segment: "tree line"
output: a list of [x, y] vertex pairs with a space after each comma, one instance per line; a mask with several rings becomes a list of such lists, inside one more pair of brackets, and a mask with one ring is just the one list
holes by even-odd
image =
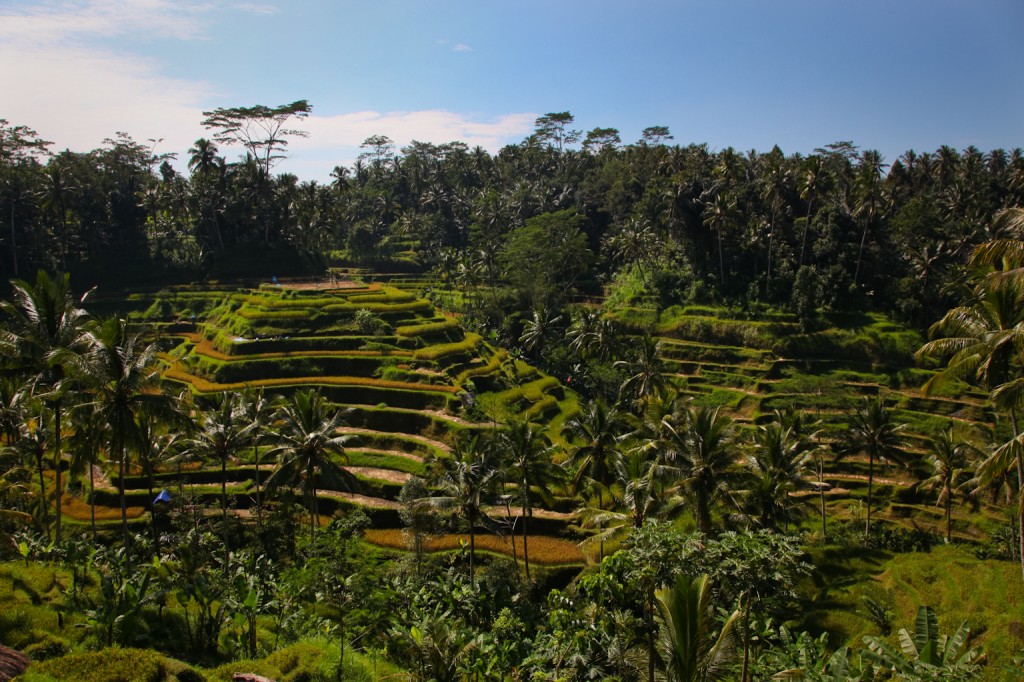
[[[287, 127], [310, 113], [311, 105], [302, 101], [279, 107], [242, 107], [205, 112], [211, 138], [198, 140], [187, 152], [188, 176], [175, 171], [169, 155], [120, 133], [90, 153], [50, 152], [51, 145], [26, 126], [0, 122], [0, 267], [8, 279], [39, 268], [88, 273], [91, 282], [114, 264], [120, 277], [136, 276], [126, 264], [140, 264], [139, 271], [202, 275], [232, 254], [288, 250], [314, 263], [339, 250], [349, 262], [461, 272], [463, 277], [512, 288], [517, 297], [503, 308], [553, 306], [570, 290], [631, 281], [666, 305], [696, 299], [783, 304], [799, 311], [869, 305], [922, 325], [939, 316], [953, 302], [946, 287], [962, 273], [973, 246], [1006, 235], [991, 216], [1024, 200], [1024, 158], [1021, 151], [940, 148], [932, 152], [909, 151], [888, 163], [879, 153], [842, 140], [807, 154], [709, 149], [705, 144], [675, 145], [666, 126], [651, 126], [636, 143], [623, 144], [616, 128], [575, 131], [569, 111], [538, 117], [533, 134], [492, 154], [459, 142], [436, 144], [415, 141], [400, 149], [385, 135], [368, 137], [355, 164], [335, 167], [331, 182], [304, 181], [291, 174], [271, 172], [290, 138], [303, 132]], [[540, 233], [555, 233], [569, 231], [557, 254], [571, 264], [569, 275], [543, 262], [539, 284], [522, 277]], [[245, 156], [230, 162], [226, 153], [230, 144], [240, 144]]]

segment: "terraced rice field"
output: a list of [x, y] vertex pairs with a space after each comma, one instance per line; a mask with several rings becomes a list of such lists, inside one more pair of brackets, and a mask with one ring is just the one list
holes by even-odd
[[[327, 282], [265, 285], [254, 288], [227, 287], [181, 288], [129, 296], [130, 314], [155, 325], [169, 341], [164, 379], [200, 395], [262, 388], [268, 395], [314, 386], [346, 412], [347, 466], [358, 482], [355, 490], [321, 490], [319, 508], [326, 517], [339, 508], [362, 507], [381, 533], [401, 527], [397, 499], [403, 484], [412, 476], [425, 474], [424, 460], [447, 457], [454, 441], [466, 432], [494, 428], [491, 419], [480, 420], [479, 404], [501, 413], [561, 416], [575, 410], [575, 397], [563, 389], [557, 381], [520, 362], [515, 367], [505, 351], [491, 347], [410, 289], [335, 279]], [[229, 503], [241, 514], [255, 503], [255, 468], [250, 461], [237, 461], [227, 471]], [[537, 546], [555, 542], [568, 563], [583, 561], [572, 539], [566, 539], [569, 519], [557, 514], [538, 523]], [[185, 487], [211, 508], [220, 505], [220, 471], [211, 466], [183, 474]], [[148, 508], [148, 481], [137, 475], [126, 479], [130, 506]], [[98, 487], [102, 518], [117, 505], [113, 480]], [[183, 480], [175, 470], [159, 473], [158, 489]], [[459, 548], [457, 536], [435, 538], [435, 550]], [[501, 553], [502, 541], [482, 533], [482, 545]], [[270, 472], [265, 464], [259, 478], [264, 479]], [[381, 540], [382, 546], [397, 547], [394, 542]]]
[[[865, 397], [880, 396], [887, 402], [897, 423], [904, 423], [910, 460], [923, 458], [927, 437], [950, 426], [1007, 430], [1007, 425], [997, 423], [982, 393], [962, 384], [948, 387], [940, 395], [924, 396], [920, 388], [934, 371], [916, 365], [911, 355], [925, 341], [916, 333], [875, 314], [828, 318], [826, 331], [803, 333], [796, 317], [777, 312], [761, 314], [703, 305], [661, 311], [639, 308], [615, 313], [634, 334], [646, 330], [659, 340], [663, 372], [673, 387], [699, 405], [718, 406], [748, 429], [776, 410], [798, 408], [821, 421], [821, 441], [840, 450], [853, 413]], [[876, 466], [875, 490], [884, 509], [875, 518], [898, 527], [944, 533], [942, 510], [930, 504], [933, 497], [915, 492], [916, 477], [906, 468], [885, 462]], [[832, 487], [826, 497], [833, 517], [849, 519], [860, 516], [867, 486], [868, 457], [857, 455], [826, 459], [824, 480]], [[954, 534], [965, 540], [978, 540], [978, 520], [1004, 521], [1005, 511], [984, 506], [973, 517], [954, 511]]]

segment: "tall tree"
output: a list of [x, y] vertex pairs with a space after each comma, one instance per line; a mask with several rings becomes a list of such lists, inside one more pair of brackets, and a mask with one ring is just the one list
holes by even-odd
[[118, 463], [118, 485], [121, 509], [123, 542], [126, 549], [129, 545], [125, 489], [130, 449], [140, 444], [139, 417], [143, 412], [158, 417], [171, 413], [175, 406], [175, 397], [158, 390], [160, 364], [157, 343], [149, 341], [138, 331], [133, 331], [124, 319], [110, 317], [96, 323], [88, 332], [88, 350], [83, 356], [72, 356], [69, 369], [84, 385], [98, 417], [106, 424], [110, 441], [108, 455]]
[[345, 412], [333, 406], [316, 390], [298, 390], [280, 404], [276, 415], [275, 446], [268, 454], [277, 458], [278, 467], [266, 481], [268, 491], [302, 481], [306, 496], [310, 503], [310, 538], [315, 538], [315, 529], [319, 522], [317, 482], [336, 487], [351, 488], [354, 478], [341, 467], [347, 461], [344, 446], [349, 437], [338, 432], [339, 427], [343, 425]]
[[435, 477], [439, 493], [423, 499], [423, 503], [445, 509], [454, 509], [467, 523], [470, 539], [470, 580], [475, 586], [475, 539], [476, 527], [487, 518], [483, 508], [485, 497], [491, 493], [500, 475], [498, 449], [479, 435], [474, 435], [458, 441], [452, 450], [451, 457], [439, 460], [440, 469]]
[[239, 394], [226, 392], [218, 395], [210, 406], [200, 414], [196, 435], [190, 442], [190, 446], [201, 456], [215, 460], [221, 467], [221, 501], [223, 522], [227, 524], [228, 502], [226, 489], [227, 479], [227, 467], [231, 458], [236, 456], [239, 451], [251, 443], [256, 425], [245, 415]]
[[906, 442], [904, 438], [905, 424], [898, 424], [894, 421], [892, 413], [879, 397], [865, 398], [862, 405], [854, 412], [848, 435], [850, 450], [868, 455], [869, 461], [866, 507], [865, 542], [870, 535], [871, 529], [873, 487], [876, 463], [884, 460], [899, 461], [904, 459], [903, 452]]
[[289, 143], [288, 137], [308, 137], [309, 132], [288, 127], [290, 120], [307, 118], [313, 109], [307, 100], [298, 100], [291, 103], [273, 107], [258, 105], [246, 107], [219, 108], [204, 112], [203, 126], [213, 131], [213, 140], [218, 143], [230, 145], [239, 143], [255, 159], [261, 174], [265, 178], [275, 163], [284, 157], [284, 153]]
[[63, 407], [68, 391], [66, 368], [71, 353], [83, 351], [87, 344], [84, 328], [87, 318], [85, 311], [78, 306], [85, 297], [76, 301], [70, 290], [70, 277], [67, 273], [51, 278], [45, 271], [39, 270], [34, 285], [22, 280], [12, 281], [12, 300], [0, 302], [0, 310], [9, 317], [9, 329], [0, 330], [0, 344], [14, 363], [31, 381], [34, 391], [43, 399], [53, 415], [53, 464], [55, 471], [55, 536], [57, 541], [61, 541], [62, 515], [61, 501], [63, 489], [62, 424]]
[[946, 526], [946, 541], [951, 543], [951, 530], [952, 524], [951, 515], [954, 496], [961, 486], [971, 480], [971, 461], [981, 459], [981, 450], [967, 437], [952, 428], [948, 428], [928, 438], [926, 461], [931, 475], [919, 484], [920, 487], [937, 492], [936, 504], [944, 507]]
[[499, 434], [499, 446], [503, 451], [509, 468], [508, 475], [517, 485], [522, 511], [523, 556], [527, 583], [530, 582], [529, 547], [528, 542], [528, 521], [533, 513], [534, 494], [549, 504], [553, 501], [552, 486], [563, 478], [563, 470], [552, 462], [553, 445], [542, 429], [525, 418], [520, 421], [515, 421]]
[[693, 499], [696, 522], [699, 532], [709, 536], [713, 533], [711, 510], [714, 503], [723, 498], [730, 500], [733, 506], [739, 508], [734, 496], [744, 473], [739, 465], [738, 454], [735, 448], [735, 425], [731, 418], [721, 414], [718, 408], [688, 406], [675, 411], [663, 419], [661, 426], [662, 456], [670, 463], [678, 467], [682, 487]]

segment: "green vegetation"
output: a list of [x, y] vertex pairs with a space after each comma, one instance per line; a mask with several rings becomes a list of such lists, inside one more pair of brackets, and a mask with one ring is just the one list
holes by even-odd
[[[31, 132], [0, 123], [4, 239], [0, 249], [12, 271], [67, 263], [77, 282], [145, 279], [113, 264], [140, 263], [155, 283], [248, 269], [249, 279], [163, 286], [76, 300], [64, 275], [14, 282], [3, 312], [0, 423], [0, 641], [26, 651], [35, 662], [27, 679], [217, 680], [241, 670], [283, 679], [768, 679], [781, 672], [808, 679], [898, 671], [902, 679], [1014, 679], [1024, 643], [1017, 606], [1024, 596], [1024, 518], [1020, 498], [1024, 291], [1020, 242], [982, 240], [1019, 233], [1022, 157], [943, 149], [927, 163], [901, 158], [883, 175], [879, 156], [840, 142], [807, 157], [670, 147], [656, 127], [636, 146], [575, 149], [570, 113], [541, 116], [531, 141], [494, 156], [455, 145], [413, 144], [396, 156], [389, 139], [372, 137], [354, 174], [340, 168], [333, 187], [270, 177], [266, 155], [227, 168], [210, 141], [197, 141], [188, 179], [168, 168], [156, 176], [148, 150], [122, 137], [93, 155], [34, 156]], [[300, 115], [309, 105], [208, 111], [213, 129], [248, 116]], [[45, 200], [51, 170], [77, 177], [75, 195]], [[318, 275], [303, 282], [284, 277], [297, 269]]]

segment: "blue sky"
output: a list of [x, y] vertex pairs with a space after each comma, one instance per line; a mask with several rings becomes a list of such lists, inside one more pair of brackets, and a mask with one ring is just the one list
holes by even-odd
[[615, 126], [629, 143], [648, 125], [669, 125], [678, 143], [765, 150], [777, 143], [786, 153], [806, 152], [840, 139], [880, 150], [889, 162], [908, 148], [929, 152], [940, 145], [1014, 148], [1024, 145], [1024, 3], [1019, 0], [638, 0], [614, 2], [603, 0], [317, 0], [242, 2], [207, 0], [87, 0], [35, 3], [0, 0], [0, 118], [31, 126], [61, 149], [89, 150], [121, 130], [141, 141], [163, 137], [156, 151], [184, 153], [203, 134], [201, 111], [219, 106], [280, 104], [303, 98], [313, 103], [314, 115], [303, 125], [312, 135], [293, 144], [291, 158], [277, 168], [322, 181], [336, 164], [350, 164], [366, 136], [385, 133], [397, 142], [462, 140], [494, 150], [528, 135], [537, 115], [570, 110], [580, 130]]

